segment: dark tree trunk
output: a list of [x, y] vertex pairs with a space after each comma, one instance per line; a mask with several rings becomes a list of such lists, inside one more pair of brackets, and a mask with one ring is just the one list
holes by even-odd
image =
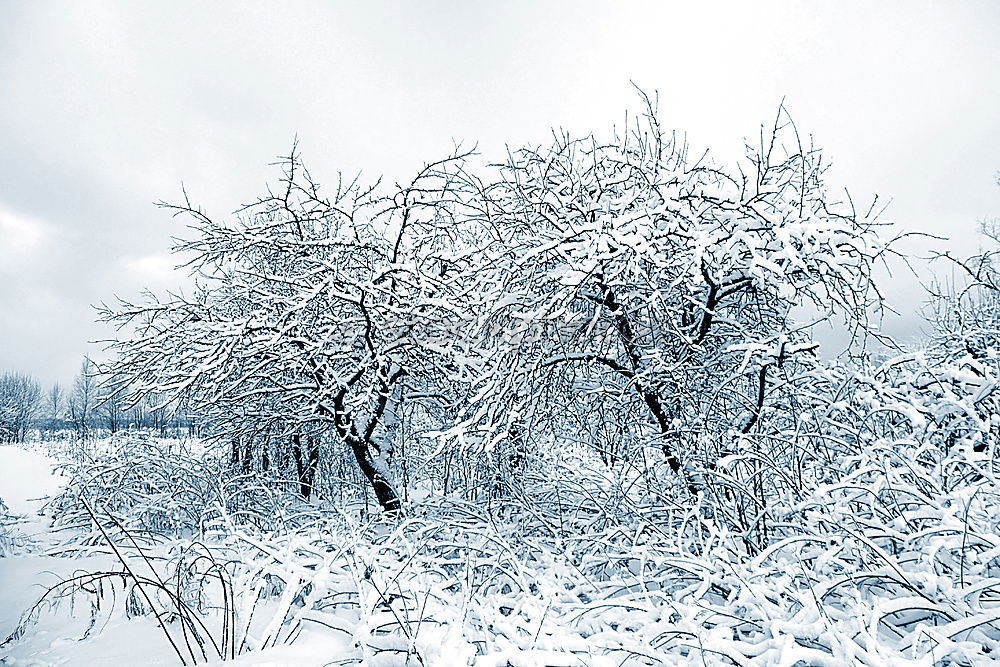
[[363, 440], [352, 434], [346, 441], [354, 455], [359, 467], [371, 486], [380, 505], [388, 513], [395, 513], [401, 510], [401, 502], [394, 488], [378, 469], [373, 460], [368, 446]]
[[244, 474], [249, 474], [252, 469], [252, 447], [249, 441], [247, 442], [243, 449], [242, 458], [242, 463], [241, 467]]
[[311, 436], [306, 438], [306, 448], [304, 452], [300, 434], [295, 434], [291, 437], [293, 442], [292, 453], [295, 461], [297, 475], [300, 487], [300, 494], [307, 500], [311, 497], [314, 487], [315, 474], [318, 467], [320, 455], [320, 448], [318, 440]]
[[[612, 316], [631, 369], [617, 365], [620, 373], [630, 380], [635, 390], [640, 396], [652, 415], [661, 434], [661, 450], [672, 472], [682, 477], [692, 495], [697, 495], [698, 486], [684, 470], [677, 453], [668, 413], [660, 393], [653, 388], [646, 387], [639, 379], [642, 354], [635, 341], [635, 336], [630, 322], [624, 308], [618, 301], [612, 289], [603, 282], [604, 278], [602, 274], [597, 275], [597, 284], [603, 295], [602, 303], [608, 310]], [[710, 282], [711, 288], [708, 299], [708, 305], [699, 331], [698, 342], [704, 339], [711, 324], [711, 310], [717, 302], [718, 288]]]

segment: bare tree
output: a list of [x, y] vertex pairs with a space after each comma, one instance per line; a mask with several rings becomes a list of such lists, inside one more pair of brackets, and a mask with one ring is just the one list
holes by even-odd
[[126, 422], [128, 415], [120, 397], [115, 394], [113, 390], [113, 380], [104, 380], [112, 387], [111, 391], [101, 390], [94, 411], [100, 420], [111, 434], [115, 434], [120, 429], [126, 426]]
[[54, 422], [58, 420], [62, 417], [63, 413], [65, 398], [63, 389], [59, 383], [54, 383], [50, 389], [47, 396], [47, 409], [49, 418]]
[[79, 373], [74, 381], [73, 388], [68, 398], [68, 410], [70, 419], [79, 438], [84, 438], [88, 436], [93, 423], [95, 407], [98, 401], [98, 391], [97, 366], [88, 358], [84, 358]]
[[27, 375], [12, 373], [0, 374], [0, 442], [20, 442], [24, 440], [34, 418], [41, 407], [41, 387], [35, 379]]
[[154, 393], [164, 400], [183, 400], [199, 413], [211, 437], [239, 448], [282, 441], [294, 464], [302, 495], [310, 497], [325, 445], [335, 441], [346, 445], [384, 510], [399, 510], [400, 497], [390, 477], [387, 460], [391, 453], [382, 424], [399, 381], [419, 377], [448, 341], [428, 331], [449, 316], [447, 300], [441, 298], [451, 277], [431, 260], [447, 229], [435, 194], [448, 187], [437, 164], [428, 165], [411, 184], [382, 196], [376, 186], [363, 186], [356, 180], [339, 182], [328, 200], [294, 154], [284, 160], [281, 187], [242, 210], [234, 221], [213, 220], [188, 202], [169, 209], [189, 217], [194, 237], [177, 245], [199, 283], [192, 296], [172, 295], [170, 299], [104, 309], [104, 318], [135, 331], [111, 344], [119, 354], [107, 369], [116, 379], [116, 392], [131, 405]]
[[[857, 212], [851, 203], [832, 199], [823, 185], [824, 164], [820, 152], [804, 143], [783, 109], [741, 165], [729, 170], [703, 156], [691, 158], [685, 143], [660, 127], [652, 102], [632, 128], [608, 141], [558, 134], [549, 148], [516, 150], [491, 181], [465, 180], [466, 205], [482, 222], [481, 285], [493, 285], [479, 319], [480, 338], [493, 348], [480, 368], [478, 407], [454, 433], [466, 438], [477, 432], [489, 449], [523, 431], [526, 420], [547, 419], [557, 433], [574, 414], [594, 419], [593, 399], [600, 394], [623, 414], [647, 414], [631, 430], [640, 441], [656, 441], [669, 468], [697, 493], [699, 469], [710, 473], [739, 437], [760, 428], [762, 414], [794, 390], [794, 367], [811, 364], [815, 347], [809, 326], [838, 316], [856, 335], [870, 334], [869, 317], [882, 303], [872, 278], [872, 267], [892, 250], [879, 236], [875, 211]], [[811, 321], [798, 319], [808, 311], [818, 313]]]

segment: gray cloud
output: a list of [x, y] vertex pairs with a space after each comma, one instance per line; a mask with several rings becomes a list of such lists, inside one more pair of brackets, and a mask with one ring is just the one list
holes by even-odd
[[[7, 2], [0, 6], [0, 292], [0, 368], [33, 372], [46, 382], [70, 380], [89, 341], [109, 334], [94, 323], [90, 304], [169, 285], [169, 237], [184, 230], [151, 202], [178, 197], [182, 180], [194, 199], [221, 216], [258, 194], [272, 173], [266, 163], [287, 150], [296, 135], [316, 177], [329, 180], [338, 169], [401, 177], [421, 162], [447, 153], [454, 140], [478, 141], [484, 153], [497, 155], [506, 143], [541, 142], [554, 124], [578, 131], [605, 130], [637, 102], [630, 81], [660, 92], [665, 121], [689, 132], [692, 143], [732, 154], [769, 119], [784, 96], [802, 131], [814, 134], [834, 161], [830, 184], [850, 187], [858, 201], [878, 193], [895, 201], [887, 214], [903, 226], [953, 236], [960, 252], [974, 250], [976, 221], [1000, 213], [1000, 191], [991, 180], [1000, 163], [999, 8], [988, 0], [964, 3], [700, 3], [695, 7], [657, 3], [568, 2], [444, 3]], [[921, 295], [914, 281], [900, 276], [887, 284], [899, 310], [911, 311]], [[890, 324], [903, 334], [914, 326], [912, 317]]]

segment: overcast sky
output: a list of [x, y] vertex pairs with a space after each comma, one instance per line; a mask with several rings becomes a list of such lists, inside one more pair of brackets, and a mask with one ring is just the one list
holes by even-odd
[[[951, 236], [960, 253], [976, 249], [976, 223], [1000, 212], [1000, 7], [999, 2], [656, 2], [237, 2], [53, 2], [0, 0], [0, 369], [33, 373], [45, 383], [71, 381], [83, 355], [98, 351], [87, 343], [110, 333], [95, 322], [92, 304], [176, 284], [168, 238], [184, 229], [152, 202], [178, 199], [182, 180], [193, 199], [220, 217], [256, 196], [275, 173], [267, 164], [288, 150], [295, 136], [314, 175], [322, 182], [340, 170], [401, 178], [420, 163], [446, 155], [456, 140], [477, 143], [484, 154], [498, 156], [505, 145], [540, 142], [553, 125], [581, 133], [607, 131], [638, 103], [630, 81], [660, 94], [664, 122], [686, 132], [693, 145], [733, 155], [785, 99], [801, 131], [812, 134], [834, 164], [829, 183], [865, 201], [875, 194], [894, 200], [886, 216], [905, 228]], [[899, 310], [913, 312], [921, 296], [911, 280], [896, 278], [887, 291]], [[914, 319], [890, 325], [904, 333]]]

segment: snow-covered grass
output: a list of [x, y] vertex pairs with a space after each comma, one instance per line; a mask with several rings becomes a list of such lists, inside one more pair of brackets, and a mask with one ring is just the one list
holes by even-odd
[[[172, 641], [189, 664], [236, 656], [236, 664], [495, 665], [871, 665], [939, 666], [992, 664], [1000, 653], [1000, 488], [985, 454], [925, 447], [910, 441], [884, 440], [837, 460], [827, 483], [803, 490], [803, 501], [772, 509], [770, 546], [750, 555], [743, 539], [712, 518], [707, 508], [645, 504], [615, 490], [615, 482], [580, 450], [549, 459], [533, 477], [491, 507], [440, 496], [412, 504], [402, 519], [363, 518], [359, 512], [317, 504], [279, 506], [226, 501], [215, 471], [158, 452], [155, 441], [130, 449], [128, 473], [114, 455], [75, 468], [65, 492], [49, 505], [58, 526], [75, 523], [73, 530], [49, 537], [48, 552], [77, 558], [32, 555], [0, 561], [9, 572], [56, 571], [49, 584], [83, 574], [49, 596], [62, 595], [61, 604], [41, 607], [23, 628], [23, 636], [2, 646], [9, 659], [80, 664], [179, 664]], [[114, 661], [114, 637], [142, 636], [150, 661]], [[103, 520], [81, 523], [69, 497], [88, 499]], [[114, 527], [118, 529], [96, 540], [97, 526]]]
[[49, 502], [47, 509], [54, 516], [56, 528], [74, 530], [73, 539], [100, 543], [103, 538], [83, 500], [99, 509], [103, 528], [117, 534], [124, 528], [134, 537], [154, 539], [197, 535], [204, 531], [202, 524], [218, 511], [225, 511], [264, 530], [275, 522], [285, 523], [284, 507], [298, 505], [295, 498], [249, 476], [231, 474], [218, 458], [198, 447], [180, 447], [176, 441], [155, 439], [141, 433], [95, 443], [87, 456], [63, 462], [58, 469], [69, 478], [66, 487]]
[[[177, 447], [177, 443], [142, 436], [90, 443], [87, 449], [52, 448], [75, 458], [59, 462], [40, 453], [43, 447], [0, 447], [0, 469], [18, 473], [0, 478], [0, 495], [21, 513], [4, 513], [5, 558], [0, 558], [0, 589], [4, 603], [0, 619], [0, 651], [4, 664], [142, 665], [207, 663], [227, 658], [234, 664], [241, 664], [237, 654], [258, 648], [244, 664], [323, 664], [327, 661], [307, 660], [309, 654], [326, 655], [316, 647], [339, 646], [339, 641], [324, 636], [293, 648], [282, 644], [267, 650], [246, 637], [258, 624], [252, 608], [239, 609], [242, 627], [236, 627], [237, 603], [229, 577], [237, 563], [215, 560], [230, 553], [223, 545], [206, 546], [195, 537], [202, 534], [199, 521], [211, 522], [213, 512], [227, 516], [227, 522], [241, 526], [266, 513], [253, 505], [263, 497], [275, 501], [275, 494], [254, 495], [253, 486], [218, 474], [210, 456], [203, 458]], [[266, 515], [280, 520], [284, 515], [267, 505]], [[232, 513], [226, 511], [231, 502], [242, 508]]]

